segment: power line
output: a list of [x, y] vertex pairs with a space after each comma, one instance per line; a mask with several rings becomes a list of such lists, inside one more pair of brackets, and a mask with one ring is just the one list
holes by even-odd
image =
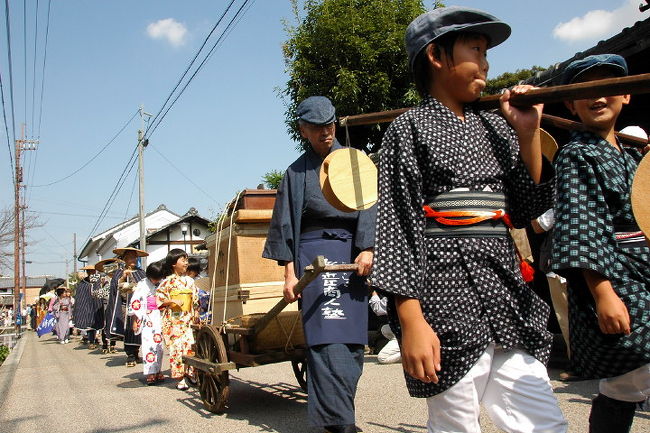
[[33, 64], [32, 88], [31, 117], [31, 121], [30, 125], [33, 132], [35, 129], [34, 119], [35, 113], [35, 100], [36, 78], [36, 66], [37, 50], [38, 28], [39, 0], [36, 0], [35, 19], [34, 45]]
[[[50, 211], [32, 210], [26, 210], [26, 212], [28, 212], [38, 214], [55, 215], [66, 216], [85, 217], [96, 218], [97, 216], [98, 215], [90, 214], [78, 214], [72, 213], [54, 212]], [[106, 218], [117, 219], [124, 219], [120, 216], [108, 216], [107, 214]]]
[[4, 121], [5, 127], [5, 131], [7, 140], [7, 144], [9, 156], [10, 165], [11, 169], [10, 174], [15, 188], [15, 179], [14, 174], [15, 170], [12, 151], [10, 141], [6, 114], [5, 105], [4, 92], [2, 82], [2, 77], [0, 72], [0, 92], [2, 107]]
[[[209, 33], [204, 40], [202, 44], [185, 70], [174, 87], [169, 94], [161, 107], [159, 111], [151, 120], [152, 123], [156, 121], [158, 117], [161, 113], [163, 109], [169, 101], [174, 93], [178, 88], [181, 83], [198, 57], [212, 35], [225, 16], [232, 6], [236, 0], [231, 0], [227, 7]], [[145, 133], [146, 136], [146, 130]]]
[[62, 178], [52, 182], [46, 184], [36, 185], [30, 186], [33, 188], [50, 186], [61, 182], [71, 177], [76, 174], [87, 166], [97, 158], [100, 154], [104, 152], [109, 145], [113, 143], [132, 121], [138, 113], [137, 110], [122, 127], [99, 151], [80, 167], [68, 175]]
[[213, 197], [197, 184], [190, 179], [183, 171], [176, 166], [165, 156], [157, 149], [154, 147], [151, 148], [161, 157], [173, 168], [183, 177], [206, 196], [216, 203], [218, 203], [216, 199]]
[[47, 51], [49, 34], [50, 18], [51, 4], [51, 0], [48, 0], [47, 18], [46, 23], [45, 39], [43, 59], [42, 74], [39, 110], [39, 114], [38, 129], [37, 138], [40, 138], [40, 133], [41, 129], [43, 101], [44, 94], [45, 76], [45, 68], [47, 56]]
[[9, 12], [9, 1], [5, 0], [5, 18], [6, 22], [7, 44], [8, 49], [7, 50], [8, 61], [9, 71], [10, 103], [11, 107], [12, 127], [12, 141], [15, 141], [16, 134], [15, 133], [15, 109], [13, 91], [14, 87], [13, 82], [13, 68], [12, 63], [10, 27]]
[[[197, 67], [180, 91], [173, 100], [165, 109], [164, 105], [155, 116], [156, 120], [151, 122], [150, 125], [145, 132], [145, 137], [150, 138], [179, 98], [184, 92], [195, 77], [205, 64], [212, 54], [222, 41], [233, 25], [240, 18], [240, 14], [243, 15], [242, 12], [251, 0], [245, 0], [231, 19], [214, 44], [208, 53]], [[159, 114], [164, 110], [163, 115]]]
[[134, 159], [137, 152], [137, 147], [135, 147], [116, 184], [109, 196], [109, 197], [97, 220], [83, 244], [87, 243], [88, 240], [91, 239], [92, 235], [102, 222], [106, 214], [110, 208], [115, 199], [115, 198], [121, 189], [124, 182], [133, 168], [138, 159]]
[[129, 199], [124, 215], [124, 219], [126, 219], [128, 214], [128, 213], [132, 200], [135, 189], [136, 183], [137, 183], [138, 177], [137, 172], [136, 175], [135, 174], [134, 179], [131, 192]]

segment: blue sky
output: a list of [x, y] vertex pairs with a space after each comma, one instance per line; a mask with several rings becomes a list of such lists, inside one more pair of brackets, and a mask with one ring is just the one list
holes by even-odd
[[[66, 176], [84, 163], [114, 136], [142, 103], [149, 113], [156, 113], [228, 2], [224, 1], [118, 0], [57, 0], [52, 1], [39, 149], [23, 158], [28, 185], [44, 184]], [[203, 68], [155, 132], [145, 155], [146, 207], [148, 212], [162, 203], [179, 214], [195, 206], [204, 217], [212, 217], [239, 189], [256, 187], [265, 171], [284, 168], [298, 156], [284, 126], [284, 105], [276, 90], [286, 83], [281, 46], [286, 37], [281, 20], [292, 19], [289, 1], [257, 0]], [[453, 4], [484, 9], [510, 24], [514, 30], [510, 39], [489, 53], [490, 76], [534, 65], [547, 66], [563, 60], [619, 32], [623, 28], [650, 15], [638, 13], [638, 0], [550, 0], [543, 2], [502, 0], [498, 1], [458, 1]], [[92, 229], [135, 144], [139, 121], [137, 117], [98, 159], [72, 178], [48, 187], [28, 188], [29, 210], [40, 213], [44, 226], [28, 233], [28, 275], [64, 274], [66, 260], [72, 257], [72, 236], [76, 231], [79, 250]], [[49, 0], [39, 0], [39, 33], [36, 74], [36, 105], [32, 105], [35, 0], [27, 0], [27, 69], [25, 63], [23, 32], [23, 1], [11, 0], [10, 15], [16, 134], [20, 135], [20, 124], [27, 121], [28, 137], [37, 136], [45, 13]], [[137, 213], [137, 189], [130, 200], [135, 174], [134, 169], [99, 230], [105, 229]], [[0, 128], [0, 207], [13, 207], [13, 192], [4, 124]], [[0, 64], [7, 111], [9, 106], [9, 70], [6, 52], [5, 6], [1, 6]], [[154, 147], [207, 193], [198, 190], [163, 159]], [[33, 107], [36, 119], [33, 133], [31, 122]], [[0, 272], [11, 276], [12, 270], [3, 268]]]

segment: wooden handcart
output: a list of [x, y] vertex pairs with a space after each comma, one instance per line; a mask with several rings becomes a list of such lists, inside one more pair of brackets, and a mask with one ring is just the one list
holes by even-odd
[[[226, 224], [218, 228], [215, 239], [208, 240], [210, 255], [208, 272], [210, 276], [212, 312], [210, 323], [194, 327], [195, 335], [194, 356], [183, 356], [184, 364], [196, 368], [198, 389], [205, 408], [210, 412], [221, 413], [225, 411], [229, 396], [229, 370], [290, 361], [299, 386], [307, 390], [306, 348], [300, 315], [296, 303], [288, 304], [282, 297], [283, 283], [282, 268], [260, 257], [270, 219], [273, 200], [259, 204], [259, 191], [244, 191], [242, 197], [237, 197], [229, 207]], [[322, 272], [354, 271], [358, 266], [354, 264], [325, 265], [325, 257], [319, 256], [306, 270], [293, 291], [299, 293]]]

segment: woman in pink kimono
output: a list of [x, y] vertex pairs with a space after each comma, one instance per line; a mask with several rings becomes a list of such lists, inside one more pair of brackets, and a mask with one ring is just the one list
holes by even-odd
[[134, 335], [141, 335], [141, 346], [143, 365], [143, 372], [146, 377], [146, 385], [153, 385], [165, 379], [161, 372], [163, 354], [162, 341], [162, 321], [156, 293], [158, 284], [164, 277], [162, 261], [150, 263], [146, 270], [146, 278], [139, 281], [131, 297], [128, 309], [128, 315], [134, 317], [132, 323]]
[[157, 290], [157, 296], [162, 315], [162, 334], [170, 354], [171, 377], [179, 380], [177, 387], [181, 391], [189, 388], [185, 380], [185, 374], [193, 378], [194, 372], [192, 366], [186, 370], [182, 360], [182, 356], [194, 354], [192, 347], [194, 339], [190, 324], [198, 319], [198, 292], [191, 277], [185, 275], [188, 267], [188, 257], [184, 250], [178, 249], [172, 249], [165, 258], [164, 270], [168, 276], [161, 282]]

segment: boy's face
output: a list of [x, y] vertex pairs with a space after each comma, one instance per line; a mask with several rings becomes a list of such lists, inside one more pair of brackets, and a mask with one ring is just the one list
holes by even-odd
[[441, 59], [433, 66], [437, 69], [435, 79], [443, 82], [448, 91], [458, 102], [467, 103], [472, 102], [479, 98], [486, 85], [487, 74], [489, 69], [487, 58], [488, 43], [486, 37], [479, 35], [473, 35], [465, 37], [460, 36], [453, 45], [453, 58], [443, 51], [441, 53]]
[[[572, 114], [578, 116], [583, 124], [590, 130], [595, 131], [609, 132], [609, 130], [613, 129], [617, 118], [621, 111], [623, 106], [629, 103], [630, 99], [630, 95], [619, 95], [617, 96], [612, 96], [570, 101], [565, 101], [566, 106]], [[582, 74], [577, 82], [583, 82], [616, 77], [608, 68], [596, 68]]]

